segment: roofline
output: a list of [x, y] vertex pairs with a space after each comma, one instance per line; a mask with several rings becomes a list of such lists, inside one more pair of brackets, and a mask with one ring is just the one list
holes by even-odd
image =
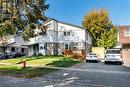
[[81, 26], [76, 25], [64, 22], [59, 21], [53, 18], [47, 18], [49, 19], [45, 22], [43, 23], [47, 23], [53, 20], [59, 23], [60, 23], [72, 26], [77, 27], [83, 30], [87, 30], [92, 37], [93, 37], [92, 33], [87, 29]]
[[130, 27], [130, 25], [123, 25], [121, 26], [117, 26], [120, 27]]

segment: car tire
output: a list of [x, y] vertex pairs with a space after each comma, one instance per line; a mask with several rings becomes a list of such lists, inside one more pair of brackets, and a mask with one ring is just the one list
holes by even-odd
[[103, 63], [108, 64], [108, 62], [106, 61]]
[[97, 64], [98, 63], [101, 61], [97, 60]]
[[120, 62], [118, 63], [121, 65], [124, 63]]
[[4, 59], [5, 59], [5, 57], [1, 58]]

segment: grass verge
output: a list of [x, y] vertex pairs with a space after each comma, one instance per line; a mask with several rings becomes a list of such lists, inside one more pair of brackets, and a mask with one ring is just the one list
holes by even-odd
[[42, 68], [37, 68], [31, 67], [23, 68], [14, 66], [0, 65], [0, 75], [10, 76], [22, 78], [30, 78], [37, 77], [48, 74], [49, 73], [56, 71], [58, 69], [54, 69]]

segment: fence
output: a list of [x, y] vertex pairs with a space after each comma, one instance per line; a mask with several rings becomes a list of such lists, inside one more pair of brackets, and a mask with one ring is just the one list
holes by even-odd
[[65, 49], [64, 52], [65, 57], [66, 56], [70, 56], [76, 59], [84, 60], [86, 56], [85, 50], [69, 50]]

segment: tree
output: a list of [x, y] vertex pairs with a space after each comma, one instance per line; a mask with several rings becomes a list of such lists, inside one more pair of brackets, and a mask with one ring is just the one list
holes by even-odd
[[116, 39], [116, 36], [115, 38], [116, 32], [116, 28], [112, 23], [112, 22], [109, 17], [108, 11], [104, 9], [99, 9], [101, 10], [93, 10], [87, 13], [87, 14], [84, 18], [83, 23], [82, 23], [85, 28], [89, 30], [92, 34], [94, 39], [93, 42], [93, 46], [98, 46], [107, 48], [111, 48], [115, 46], [116, 42], [115, 43]]
[[107, 48], [112, 48], [116, 46], [117, 40], [117, 32], [116, 28], [115, 28], [111, 29], [111, 30], [106, 32], [104, 31], [105, 32], [101, 34], [101, 38], [98, 38], [96, 44], [98, 45], [96, 46]]
[[[0, 38], [1, 38], [0, 40], [3, 41], [2, 37], [3, 39], [4, 37], [9, 35], [21, 33], [21, 32], [18, 31], [22, 31], [22, 36], [23, 34], [24, 39], [28, 40], [30, 38], [36, 36], [34, 32], [34, 30], [35, 30], [37, 26], [41, 26], [42, 30], [41, 28], [42, 31], [46, 30], [45, 27], [43, 27], [42, 23], [47, 20], [47, 17], [45, 17], [45, 13], [44, 12], [48, 9], [49, 5], [45, 4], [45, 0], [1, 0], [0, 3], [0, 11], [1, 11], [0, 15], [3, 15], [1, 16], [0, 17], [0, 31], [1, 35]], [[7, 24], [8, 22], [8, 26], [3, 26]]]

